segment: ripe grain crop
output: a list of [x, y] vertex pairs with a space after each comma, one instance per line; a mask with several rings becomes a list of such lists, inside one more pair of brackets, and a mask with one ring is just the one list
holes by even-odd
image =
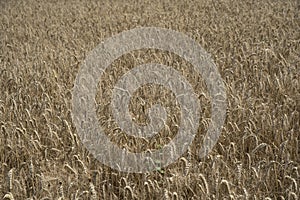
[[[296, 0], [269, 0], [247, 1], [224, 0], [194, 1], [169, 0], [161, 1], [112, 1], [26, 0], [22, 1], [10, 0], [0, 0], [0, 175], [0, 198], [9, 199], [226, 199], [298, 199], [300, 195], [300, 73], [300, 3]], [[119, 146], [134, 152], [146, 151], [150, 152], [170, 142], [180, 127], [179, 107], [172, 92], [158, 85], [146, 85], [138, 89], [132, 99], [129, 107], [135, 122], [146, 125], [149, 121], [146, 110], [159, 101], [167, 110], [167, 118], [164, 129], [156, 136], [150, 139], [132, 137], [123, 132], [114, 121], [110, 106], [112, 89], [121, 76], [137, 65], [154, 62], [171, 66], [190, 82], [201, 103], [199, 127], [197, 135], [188, 152], [168, 167], [144, 174], [130, 174], [111, 169], [95, 159], [81, 143], [71, 117], [72, 90], [77, 73], [87, 54], [103, 40], [116, 34], [137, 27], [161, 27], [184, 33], [199, 43], [212, 57], [226, 85], [227, 99], [227, 117], [220, 137], [213, 150], [204, 158], [199, 158], [198, 151], [210, 123], [211, 112], [210, 97], [202, 77], [194, 72], [187, 61], [172, 53], [154, 49], [143, 49], [131, 52], [115, 60], [107, 70], [99, 83], [96, 97], [97, 113], [99, 125], [103, 126], [108, 137]]]

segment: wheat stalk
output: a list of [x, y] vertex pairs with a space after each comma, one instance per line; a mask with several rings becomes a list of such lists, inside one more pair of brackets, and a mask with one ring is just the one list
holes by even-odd
[[14, 195], [13, 197], [12, 193], [8, 192], [10, 193], [8, 193], [2, 198], [5, 200], [5, 199], [14, 200]]
[[203, 174], [200, 173], [199, 176], [202, 181], [204, 185], [205, 191], [205, 192], [208, 196], [210, 194], [207, 181]]
[[169, 191], [166, 189], [164, 189], [164, 199], [166, 200], [170, 200]]
[[128, 186], [125, 186], [124, 190], [128, 192], [129, 192], [130, 195], [130, 199], [133, 199], [134, 194], [133, 193], [133, 189], [131, 187], [127, 185]]
[[9, 192], [11, 192], [13, 188], [13, 178], [14, 168], [13, 168], [9, 170], [7, 177], [8, 188]]
[[59, 197], [60, 198], [63, 200], [64, 198], [64, 191], [63, 184], [60, 180], [59, 185], [58, 191]]
[[289, 191], [288, 196], [288, 200], [298, 200], [298, 195], [296, 193]]
[[97, 200], [98, 198], [97, 197], [97, 193], [94, 186], [92, 182], [90, 182], [89, 185], [91, 195], [91, 199], [93, 200]]
[[221, 194], [225, 194], [224, 193], [222, 189], [223, 188], [225, 188], [225, 192], [227, 195], [231, 195], [231, 191], [229, 183], [227, 180], [221, 180], [221, 182], [219, 186], [221, 193]]

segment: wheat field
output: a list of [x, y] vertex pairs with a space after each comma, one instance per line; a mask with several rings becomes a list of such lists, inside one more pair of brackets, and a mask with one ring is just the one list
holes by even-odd
[[[0, 199], [143, 199], [282, 199], [297, 200], [300, 195], [300, 20], [300, 2], [296, 0], [274, 0], [244, 1], [225, 0], [173, 1], [139, 1], [135, 0], [123, 1], [35, 0], [0, 0], [0, 182]], [[227, 108], [226, 119], [219, 139], [212, 151], [205, 158], [199, 158], [198, 152], [211, 118], [211, 100], [202, 77], [190, 70], [190, 64], [175, 54], [155, 49], [144, 49], [131, 52], [115, 60], [107, 70], [98, 85], [96, 100], [99, 125], [103, 126], [108, 137], [119, 146], [134, 152], [156, 149], [168, 143], [178, 131], [179, 108], [171, 91], [157, 85], [147, 85], [137, 90], [129, 106], [136, 123], [147, 124], [149, 119], [146, 110], [158, 101], [168, 109], [166, 127], [156, 136], [150, 139], [132, 137], [121, 131], [114, 121], [110, 106], [112, 89], [120, 77], [137, 65], [154, 62], [171, 66], [188, 79], [201, 103], [201, 114], [198, 131], [194, 141], [186, 153], [174, 163], [164, 168], [144, 174], [120, 172], [102, 164], [83, 146], [72, 121], [71, 113], [72, 87], [81, 65], [89, 52], [105, 39], [123, 31], [132, 29], [137, 27], [157, 27], [171, 29], [185, 34], [197, 41], [212, 57], [224, 81], [227, 95]]]

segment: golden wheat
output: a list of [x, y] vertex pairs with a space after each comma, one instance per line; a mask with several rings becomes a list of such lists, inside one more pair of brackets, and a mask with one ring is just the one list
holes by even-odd
[[[172, 199], [299, 199], [300, 170], [300, 140], [299, 136], [300, 124], [300, 64], [299, 15], [300, 3], [296, 0], [277, 1], [273, 0], [257, 1], [224, 0], [154, 1], [78, 1], [40, 1], [27, 0], [23, 1], [0, 1], [0, 164], [0, 198], [7, 199]], [[171, 29], [185, 34], [192, 38], [206, 50], [214, 61], [226, 87], [227, 99], [226, 120], [220, 137], [213, 149], [205, 158], [199, 158], [199, 152], [205, 135], [211, 123], [212, 100], [203, 77], [194, 71], [192, 65], [176, 54], [156, 49], [142, 49], [127, 53], [116, 59], [104, 72], [98, 85], [95, 103], [99, 123], [110, 140], [122, 149], [134, 152], [144, 151], [151, 156], [154, 149], [159, 149], [170, 142], [171, 157], [178, 153], [173, 139], [180, 128], [180, 108], [173, 92], [159, 86], [149, 84], [138, 89], [132, 97], [129, 105], [133, 121], [139, 124], [149, 123], [148, 109], [156, 103], [160, 103], [167, 109], [167, 119], [162, 130], [153, 138], [143, 138], [133, 137], [123, 132], [114, 119], [110, 105], [114, 86], [121, 77], [135, 66], [150, 63], [158, 63], [170, 66], [176, 70], [191, 84], [201, 104], [198, 132], [187, 152], [169, 166], [142, 174], [128, 174], [108, 167], [99, 162], [85, 148], [72, 121], [72, 91], [75, 79], [83, 62], [90, 51], [107, 38], [119, 33], [137, 27], [157, 27]], [[149, 159], [152, 165], [156, 165], [156, 160]]]

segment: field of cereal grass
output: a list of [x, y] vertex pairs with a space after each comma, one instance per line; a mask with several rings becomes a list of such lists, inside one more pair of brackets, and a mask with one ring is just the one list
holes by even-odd
[[[0, 0], [0, 7], [0, 194], [0, 198], [11, 199], [226, 199], [298, 199], [300, 195], [300, 56], [300, 2], [295, 0], [236, 1], [232, 0], [186, 1], [119, 1], [68, 1]], [[139, 123], [147, 123], [147, 114], [143, 110], [153, 104], [157, 97], [166, 106], [170, 108], [168, 129], [152, 140], [144, 142], [116, 132], [109, 106], [111, 90], [119, 77], [135, 66], [142, 63], [157, 62], [172, 66], [188, 79], [200, 98], [201, 106], [201, 116], [197, 135], [188, 152], [168, 167], [144, 174], [125, 173], [114, 170], [96, 160], [81, 143], [71, 117], [72, 90], [77, 73], [87, 54], [103, 40], [116, 34], [137, 27], [157, 27], [171, 29], [185, 34], [197, 41], [212, 57], [224, 81], [226, 88], [228, 105], [226, 120], [217, 144], [205, 158], [198, 158], [197, 153], [210, 119], [210, 99], [204, 82], [201, 76], [190, 74], [189, 64], [176, 55], [158, 50], [143, 49], [126, 54], [114, 61], [100, 82], [96, 100], [99, 123], [104, 127], [107, 134], [118, 146], [126, 145], [129, 150], [135, 151], [143, 145], [148, 149], [159, 148], [177, 133], [178, 111], [171, 92], [155, 85], [148, 85], [137, 91], [130, 105]], [[146, 100], [146, 104], [142, 105], [141, 100]]]

